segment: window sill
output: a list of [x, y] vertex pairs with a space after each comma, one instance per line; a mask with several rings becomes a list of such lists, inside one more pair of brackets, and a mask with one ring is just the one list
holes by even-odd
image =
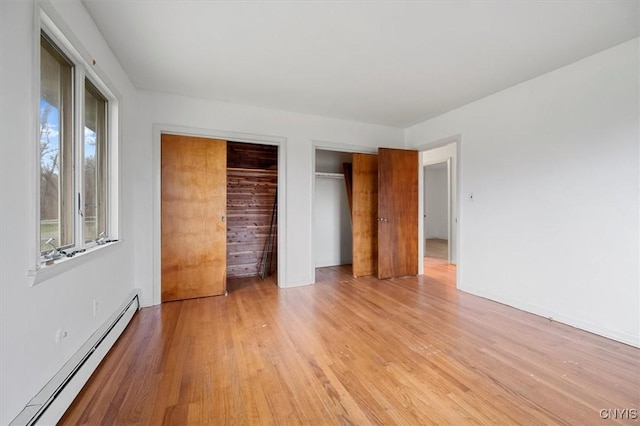
[[95, 246], [88, 249], [84, 252], [76, 254], [74, 257], [57, 259], [52, 265], [39, 265], [34, 269], [27, 271], [28, 283], [30, 287], [34, 286], [72, 269], [91, 260], [100, 253], [104, 254], [105, 252], [110, 251], [119, 246], [122, 240], [118, 240], [104, 245]]

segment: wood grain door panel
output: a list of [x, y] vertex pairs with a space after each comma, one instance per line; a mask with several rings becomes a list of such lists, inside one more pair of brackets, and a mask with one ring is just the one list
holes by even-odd
[[418, 271], [418, 151], [383, 148], [378, 148], [378, 263], [377, 274], [380, 279], [412, 275], [417, 275]]
[[224, 294], [226, 289], [226, 141], [175, 135], [162, 135], [161, 146], [161, 296], [162, 302], [169, 301]]
[[377, 220], [378, 198], [378, 156], [373, 154], [360, 154], [354, 153], [352, 161], [352, 225], [353, 241], [352, 272], [354, 276], [364, 276], [377, 274], [378, 251], [378, 233]]

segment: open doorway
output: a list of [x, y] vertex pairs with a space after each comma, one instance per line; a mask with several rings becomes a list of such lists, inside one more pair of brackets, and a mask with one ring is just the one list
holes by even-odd
[[458, 231], [457, 208], [457, 142], [453, 142], [446, 145], [431, 149], [427, 149], [421, 152], [421, 164], [423, 173], [422, 186], [422, 215], [423, 219], [421, 239], [423, 258], [423, 275], [437, 277], [439, 281], [455, 286], [457, 278], [456, 267], [458, 256], [458, 247], [457, 237]]
[[450, 213], [450, 195], [449, 161], [425, 166], [423, 172], [424, 184], [424, 208], [423, 212], [424, 228], [424, 257], [428, 258], [450, 260], [449, 253], [450, 227], [449, 221]]

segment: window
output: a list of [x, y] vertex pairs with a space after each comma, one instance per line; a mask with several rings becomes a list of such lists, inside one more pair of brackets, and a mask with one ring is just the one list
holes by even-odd
[[84, 148], [83, 162], [84, 178], [84, 200], [83, 225], [85, 242], [98, 240], [107, 234], [107, 216], [106, 141], [107, 101], [89, 80], [85, 80], [85, 95]]
[[52, 44], [43, 34], [41, 38], [41, 80], [39, 136], [40, 140], [40, 226], [41, 252], [50, 251], [52, 247], [48, 244], [54, 241], [58, 247], [68, 247], [74, 244], [73, 235], [74, 221], [72, 209], [73, 199], [72, 175], [73, 169], [73, 106], [72, 98], [73, 90], [73, 65]]
[[39, 193], [39, 235], [41, 260], [48, 264], [62, 257], [69, 257], [90, 247], [110, 242], [115, 233], [109, 229], [111, 207], [109, 185], [110, 147], [110, 116], [113, 111], [109, 96], [105, 95], [104, 85], [77, 54], [66, 54], [73, 49], [64, 50], [43, 31], [40, 42], [40, 75], [39, 124], [40, 168]]

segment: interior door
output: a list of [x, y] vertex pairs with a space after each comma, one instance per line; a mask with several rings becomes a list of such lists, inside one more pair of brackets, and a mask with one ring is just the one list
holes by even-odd
[[352, 260], [353, 276], [377, 275], [378, 247], [378, 231], [377, 220], [378, 198], [378, 156], [371, 154], [361, 154], [353, 153], [352, 158], [352, 219], [353, 249]]
[[378, 278], [381, 279], [418, 274], [418, 151], [383, 148], [378, 148], [378, 266], [377, 270]]
[[203, 138], [173, 135], [162, 135], [161, 142], [161, 296], [162, 302], [169, 301], [224, 294], [226, 290], [226, 165], [227, 161], [226, 148], [226, 141]]

